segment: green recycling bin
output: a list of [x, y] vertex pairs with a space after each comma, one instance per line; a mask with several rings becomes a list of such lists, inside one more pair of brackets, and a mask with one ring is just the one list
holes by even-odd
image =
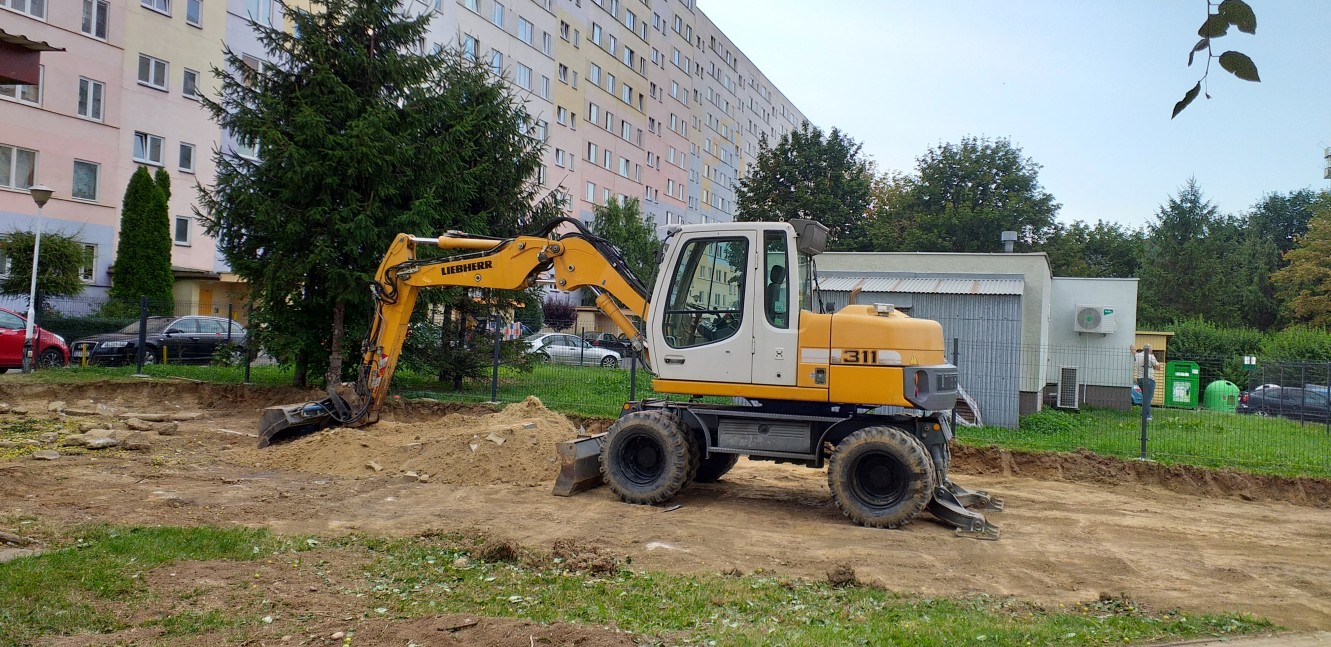
[[1225, 380], [1217, 380], [1208, 384], [1204, 392], [1202, 407], [1207, 410], [1232, 412], [1236, 411], [1240, 390], [1235, 384]]
[[1200, 393], [1200, 371], [1197, 363], [1185, 361], [1171, 361], [1166, 364], [1165, 385], [1165, 407], [1197, 409]]

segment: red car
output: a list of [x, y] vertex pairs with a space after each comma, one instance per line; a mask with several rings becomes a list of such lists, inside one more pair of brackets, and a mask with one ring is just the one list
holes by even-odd
[[[7, 309], [0, 308], [0, 370], [23, 368], [23, 350], [26, 332], [26, 317]], [[38, 327], [34, 327], [36, 368], [56, 368], [68, 365], [70, 351], [64, 339], [60, 336]]]

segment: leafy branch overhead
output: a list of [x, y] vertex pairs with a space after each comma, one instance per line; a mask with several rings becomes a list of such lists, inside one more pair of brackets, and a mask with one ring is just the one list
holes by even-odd
[[[1207, 82], [1211, 59], [1216, 58], [1222, 68], [1240, 79], [1253, 82], [1261, 82], [1254, 62], [1245, 54], [1232, 50], [1216, 55], [1213, 51], [1213, 40], [1225, 36], [1231, 26], [1244, 33], [1256, 34], [1256, 17], [1250, 6], [1242, 0], [1222, 0], [1217, 6], [1207, 2], [1208, 16], [1197, 32], [1201, 38], [1188, 54], [1188, 65], [1192, 66], [1196, 54], [1203, 51], [1207, 53], [1206, 68], [1201, 78], [1173, 108], [1171, 119], [1175, 117], [1203, 93], [1203, 84]], [[1205, 93], [1206, 98], [1210, 98], [1209, 93]], [[1214, 5], [1215, 13], [1210, 12]]]

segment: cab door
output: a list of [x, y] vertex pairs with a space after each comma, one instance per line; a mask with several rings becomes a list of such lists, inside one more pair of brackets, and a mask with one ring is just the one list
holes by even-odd
[[717, 231], [685, 233], [675, 245], [679, 251], [673, 255], [674, 263], [663, 280], [669, 283], [663, 298], [658, 298], [649, 316], [653, 334], [653, 353], [659, 360], [654, 362], [658, 377], [671, 380], [741, 383], [749, 383], [752, 377], [754, 310], [750, 302], [756, 286], [754, 251], [757, 247], [757, 235], [752, 231], [722, 229]]
[[791, 261], [795, 258], [795, 243], [793, 230], [787, 227], [760, 232], [762, 239], [760, 264], [763, 280], [760, 297], [756, 299], [753, 311], [755, 346], [753, 358], [753, 383], [760, 384], [795, 386], [799, 347], [798, 319], [800, 306], [794, 286], [801, 285], [798, 264]]

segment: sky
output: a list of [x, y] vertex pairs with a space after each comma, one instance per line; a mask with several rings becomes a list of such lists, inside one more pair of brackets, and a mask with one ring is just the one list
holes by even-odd
[[1260, 84], [1239, 80], [1213, 63], [1203, 88], [1213, 99], [1200, 97], [1172, 121], [1171, 109], [1206, 71], [1204, 55], [1188, 68], [1186, 59], [1208, 10], [1205, 0], [1015, 0], [962, 2], [955, 0], [698, 0], [698, 6], [815, 126], [840, 129], [863, 145], [863, 153], [883, 170], [914, 171], [916, 159], [931, 148], [969, 136], [1006, 137], [1040, 166], [1040, 183], [1061, 204], [1060, 221], [1108, 221], [1143, 227], [1191, 177], [1220, 212], [1241, 215], [1268, 193], [1331, 187], [1323, 178], [1324, 148], [1331, 146], [1331, 4], [1325, 0], [1248, 0], [1258, 18], [1255, 36], [1231, 30], [1213, 43], [1215, 55], [1231, 49], [1250, 55], [1260, 72]]

